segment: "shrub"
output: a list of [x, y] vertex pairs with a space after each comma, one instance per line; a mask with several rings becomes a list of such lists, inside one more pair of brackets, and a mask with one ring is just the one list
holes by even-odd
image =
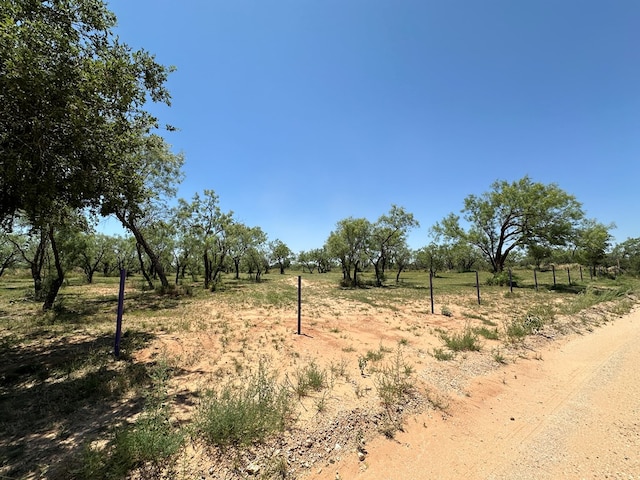
[[528, 313], [523, 318], [513, 319], [505, 325], [505, 332], [510, 341], [521, 340], [528, 335], [535, 334], [539, 332], [543, 328], [545, 323], [544, 320], [534, 314]]
[[451, 310], [450, 310], [448, 306], [442, 306], [441, 310], [441, 314], [444, 316], [449, 317], [453, 316], [453, 314]]
[[[486, 281], [486, 284], [490, 286], [509, 286], [510, 279], [510, 275], [508, 271], [501, 271], [503, 272], [496, 273]], [[515, 274], [511, 274], [511, 282], [514, 287], [517, 286], [517, 278]]]
[[449, 351], [439, 348], [434, 348], [433, 351], [433, 357], [440, 361], [446, 361], [451, 360], [455, 357], [455, 353], [451, 351]]
[[403, 400], [413, 389], [413, 383], [411, 378], [413, 373], [411, 366], [405, 363], [401, 348], [399, 347], [393, 360], [388, 364], [379, 369], [374, 379], [374, 385], [381, 400], [383, 405], [389, 410], [394, 405], [400, 404]]
[[327, 376], [326, 371], [320, 369], [315, 362], [311, 362], [308, 366], [303, 369], [296, 372], [296, 384], [294, 387], [295, 392], [299, 398], [302, 397], [307, 396], [310, 390], [318, 392], [327, 386]]
[[455, 352], [462, 351], [478, 351], [482, 348], [478, 340], [478, 335], [471, 327], [468, 322], [463, 331], [452, 335], [451, 336], [445, 333], [441, 333], [441, 338], [445, 345], [451, 350]]
[[246, 380], [241, 388], [228, 384], [219, 391], [209, 391], [204, 398], [196, 415], [195, 424], [196, 431], [201, 434], [207, 443], [223, 447], [234, 445], [245, 445], [263, 441], [271, 434], [283, 431], [290, 412], [289, 397], [286, 388], [278, 384], [274, 375], [268, 373], [264, 365], [260, 363], [258, 372]]

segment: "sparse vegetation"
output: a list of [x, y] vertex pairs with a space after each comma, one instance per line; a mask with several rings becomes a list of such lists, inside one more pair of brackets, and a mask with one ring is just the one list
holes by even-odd
[[132, 425], [117, 426], [112, 429], [112, 439], [102, 448], [87, 446], [83, 452], [79, 466], [70, 468], [70, 477], [87, 479], [123, 478], [134, 468], [141, 467], [149, 477], [156, 476], [163, 470], [171, 467], [171, 461], [184, 443], [184, 434], [178, 425], [174, 425], [170, 419], [170, 404], [167, 392], [167, 382], [169, 378], [169, 370], [166, 363], [160, 363], [151, 371], [152, 383], [147, 395], [143, 411]]
[[220, 389], [206, 392], [196, 415], [194, 428], [198, 435], [208, 443], [219, 447], [248, 445], [265, 440], [268, 436], [284, 430], [291, 408], [287, 389], [278, 383], [274, 374], [268, 371], [264, 363], [260, 363], [258, 371], [247, 379], [240, 385], [229, 383]]
[[405, 360], [401, 347], [398, 347], [392, 360], [377, 371], [374, 380], [374, 384], [382, 403], [388, 412], [396, 405], [401, 404], [407, 395], [408, 395], [414, 390], [413, 369]]
[[468, 322], [463, 330], [464, 331], [451, 334], [441, 333], [441, 338], [446, 347], [454, 352], [467, 351], [479, 351], [481, 348], [479, 341], [478, 335]]
[[318, 392], [327, 386], [327, 375], [326, 371], [319, 368], [316, 362], [312, 361], [305, 367], [296, 371], [295, 376], [294, 391], [298, 398], [307, 396], [311, 391]]
[[[12, 478], [38, 475], [34, 458], [74, 458], [64, 464], [63, 478], [120, 478], [124, 475], [154, 476], [152, 470], [167, 475], [181, 461], [185, 434], [216, 449], [242, 448], [260, 443], [283, 430], [321, 414], [334, 413], [336, 407], [383, 409], [386, 420], [378, 425], [381, 432], [392, 437], [402, 425], [400, 405], [418, 391], [425, 369], [441, 368], [434, 362], [454, 359], [458, 352], [478, 351], [486, 339], [491, 347], [486, 354], [499, 364], [506, 363], [511, 345], [537, 332], [588, 331], [627, 311], [633, 303], [634, 281], [605, 279], [585, 285], [572, 284], [572, 289], [527, 288], [525, 271], [516, 298], [506, 298], [504, 287], [485, 287], [480, 306], [471, 287], [475, 274], [440, 274], [436, 279], [441, 305], [460, 307], [466, 325], [457, 331], [461, 319], [431, 322], [423, 272], [406, 271], [401, 285], [386, 289], [335, 289], [336, 272], [305, 279], [309, 292], [305, 298], [303, 331], [307, 325], [306, 316], [312, 319], [314, 332], [325, 332], [331, 339], [332, 356], [325, 356], [323, 334], [292, 337], [291, 310], [295, 308], [295, 290], [290, 276], [263, 274], [261, 283], [245, 280], [221, 281], [215, 294], [197, 287], [184, 294], [175, 289], [165, 294], [145, 288], [136, 276], [127, 281], [126, 310], [120, 360], [113, 359], [113, 313], [118, 279], [96, 276], [92, 286], [70, 276], [52, 310], [44, 313], [30, 299], [31, 282], [5, 273], [0, 284], [0, 374], [4, 380], [0, 400], [0, 450], [7, 461], [0, 474]], [[63, 439], [85, 429], [88, 422], [96, 426], [70, 455], [62, 452], [64, 441], [25, 442], [27, 437]], [[259, 477], [276, 470], [287, 471], [286, 459], [277, 456], [263, 462]], [[380, 338], [362, 340], [357, 331], [361, 321], [363, 331], [380, 332]], [[278, 363], [277, 373], [259, 360], [266, 354]], [[197, 380], [190, 392], [181, 385], [185, 378]], [[180, 402], [166, 393], [179, 387]], [[429, 398], [440, 398], [440, 391], [426, 389]], [[419, 330], [422, 336], [410, 335], [411, 341], [401, 335]], [[441, 348], [433, 348], [434, 337], [442, 342]], [[538, 273], [538, 283], [543, 284], [545, 273]], [[115, 416], [119, 428], [109, 428]], [[568, 320], [560, 315], [577, 312]], [[352, 360], [339, 358], [344, 351]], [[175, 422], [179, 411], [182, 427]], [[153, 385], [162, 385], [163, 395]]]
[[433, 351], [433, 357], [440, 361], [446, 361], [451, 360], [455, 357], [455, 353], [453, 351], [447, 350], [440, 348], [434, 348]]

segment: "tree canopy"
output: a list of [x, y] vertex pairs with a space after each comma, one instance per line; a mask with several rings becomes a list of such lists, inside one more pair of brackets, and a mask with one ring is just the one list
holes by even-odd
[[471, 194], [464, 199], [463, 218], [468, 224], [466, 231], [460, 224], [460, 217], [452, 213], [432, 228], [435, 235], [452, 241], [463, 240], [479, 249], [490, 264], [494, 272], [501, 272], [510, 253], [515, 249], [535, 245], [545, 246], [564, 245], [574, 240], [578, 223], [584, 216], [580, 202], [554, 184], [547, 185], [533, 181], [526, 175], [522, 179], [510, 183], [506, 181], [497, 181], [492, 184], [490, 191], [478, 196]]
[[[29, 0], [0, 0], [0, 219], [9, 223], [18, 210], [31, 219], [50, 213], [61, 205], [73, 208], [91, 208], [97, 211], [105, 198], [116, 193], [121, 181], [134, 177], [139, 171], [132, 155], [157, 122], [143, 107], [148, 100], [170, 103], [170, 96], [164, 85], [171, 68], [158, 64], [152, 55], [143, 50], [134, 51], [112, 34], [116, 18], [101, 0], [58, 0], [45, 2]], [[137, 185], [129, 180], [127, 188]]]

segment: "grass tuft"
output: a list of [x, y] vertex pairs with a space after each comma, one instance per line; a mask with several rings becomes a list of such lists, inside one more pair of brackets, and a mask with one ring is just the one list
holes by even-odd
[[287, 389], [277, 383], [275, 376], [267, 371], [265, 365], [261, 362], [255, 375], [248, 377], [241, 388], [228, 384], [217, 391], [208, 391], [203, 399], [195, 419], [195, 431], [209, 444], [221, 447], [247, 445], [263, 441], [272, 434], [283, 431], [291, 410]]
[[447, 348], [455, 352], [464, 351], [477, 351], [481, 350], [481, 344], [480, 346], [478, 335], [468, 322], [462, 332], [451, 334], [441, 333], [441, 338]]

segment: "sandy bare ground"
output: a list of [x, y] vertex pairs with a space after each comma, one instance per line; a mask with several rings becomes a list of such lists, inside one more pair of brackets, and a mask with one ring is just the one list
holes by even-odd
[[571, 335], [551, 343], [537, 353], [535, 358], [523, 359], [474, 379], [466, 394], [452, 403], [446, 416], [433, 411], [408, 419], [403, 432], [399, 432], [392, 441], [379, 436], [368, 444], [366, 460], [360, 462], [354, 454], [335, 464], [312, 472], [307, 478], [316, 480], [337, 479], [389, 480], [394, 479], [616, 479], [640, 479], [640, 309], [584, 335]]

